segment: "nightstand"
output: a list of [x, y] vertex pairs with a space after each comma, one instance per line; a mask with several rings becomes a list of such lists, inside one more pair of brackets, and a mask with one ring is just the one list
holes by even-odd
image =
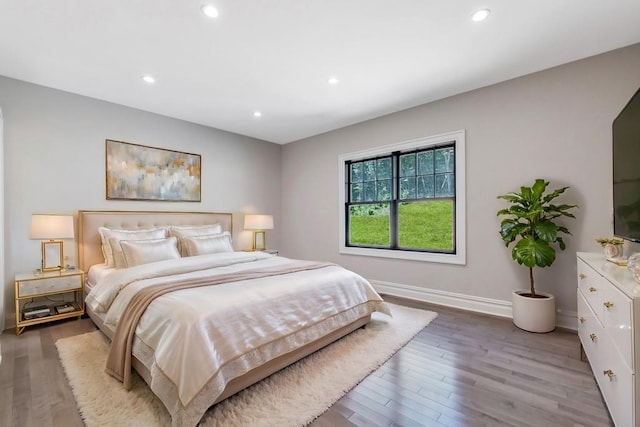
[[279, 251], [274, 249], [257, 250], [249, 249], [245, 249], [242, 251], [247, 252], [261, 252], [276, 256], [279, 254]]
[[40, 274], [26, 273], [16, 274], [15, 280], [16, 335], [20, 335], [24, 330], [28, 326], [74, 317], [80, 318], [84, 312], [84, 272], [80, 270], [64, 270], [66, 271], [45, 272]]

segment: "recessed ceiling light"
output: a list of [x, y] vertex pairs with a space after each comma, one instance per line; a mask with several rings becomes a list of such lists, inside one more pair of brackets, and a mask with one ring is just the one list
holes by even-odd
[[212, 5], [210, 4], [206, 4], [201, 7], [201, 11], [207, 16], [211, 18], [215, 18], [218, 17], [219, 13], [217, 9]]
[[340, 82], [339, 81], [336, 77], [331, 77], [330, 79], [329, 77], [328, 83], [332, 85], [336, 85]]
[[253, 114], [254, 117], [258, 118], [262, 116], [262, 113], [259, 111], [255, 111]]
[[143, 81], [149, 84], [153, 84], [155, 83], [155, 79], [153, 76], [149, 75], [145, 75], [141, 77]]
[[483, 9], [476, 11], [472, 16], [472, 20], [475, 22], [480, 22], [484, 20], [490, 15], [491, 11], [488, 9]]

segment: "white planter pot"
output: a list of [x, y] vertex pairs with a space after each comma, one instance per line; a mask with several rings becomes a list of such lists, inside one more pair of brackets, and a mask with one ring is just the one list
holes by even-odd
[[534, 298], [522, 296], [521, 294], [528, 294], [529, 290], [517, 290], [512, 292], [512, 307], [513, 323], [519, 328], [530, 332], [543, 333], [549, 332], [555, 330], [555, 296], [546, 293], [538, 292], [535, 294], [544, 298]]

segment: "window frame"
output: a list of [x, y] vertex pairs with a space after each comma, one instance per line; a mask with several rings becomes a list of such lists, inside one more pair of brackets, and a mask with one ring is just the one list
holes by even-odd
[[[465, 157], [465, 130], [460, 130], [439, 135], [421, 138], [340, 155], [338, 160], [339, 182], [339, 254], [379, 257], [463, 265], [466, 264], [466, 226]], [[455, 180], [454, 239], [455, 253], [416, 250], [399, 248], [395, 249], [371, 247], [346, 246], [346, 231], [347, 226], [346, 211], [347, 198], [346, 189], [346, 163], [378, 157], [384, 157], [396, 152], [406, 152], [421, 149], [427, 149], [447, 144], [452, 142], [455, 147], [455, 163], [454, 174]]]

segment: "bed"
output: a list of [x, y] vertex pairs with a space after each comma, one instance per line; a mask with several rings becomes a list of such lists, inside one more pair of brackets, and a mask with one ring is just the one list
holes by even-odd
[[[215, 248], [232, 235], [232, 214], [203, 212], [78, 211], [78, 266], [87, 273], [87, 313], [102, 332], [114, 342], [108, 358], [125, 364], [120, 376], [112, 371], [112, 364], [106, 370], [126, 384], [130, 367], [136, 370], [163, 403], [171, 415], [173, 426], [195, 426], [209, 407], [357, 329], [368, 323], [374, 310], [390, 314], [387, 306], [366, 280], [354, 273], [332, 264], [292, 260], [260, 252], [210, 250], [213, 241]], [[154, 262], [153, 248], [175, 244], [180, 256]], [[197, 232], [194, 237], [174, 237], [143, 236], [146, 231], [169, 227], [180, 236], [180, 231]], [[106, 265], [104, 249], [108, 247], [123, 249], [123, 253], [110, 253], [110, 262], [129, 262], [125, 269]], [[129, 351], [122, 351], [127, 320], [136, 310], [140, 312], [138, 318], [131, 320]], [[140, 294], [162, 291], [139, 310]], [[109, 239], [110, 245], [105, 244], [105, 230], [124, 230], [122, 236]], [[207, 232], [214, 224], [217, 228], [214, 235], [199, 235]], [[141, 235], [140, 241], [130, 241], [128, 235]]]

